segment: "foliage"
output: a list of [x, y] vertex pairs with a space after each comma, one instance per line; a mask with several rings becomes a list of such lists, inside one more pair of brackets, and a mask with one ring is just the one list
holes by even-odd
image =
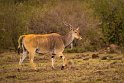
[[99, 14], [101, 21], [101, 25], [100, 25], [102, 29], [103, 35], [104, 33], [105, 41], [108, 43], [113, 43], [117, 44], [121, 46], [124, 46], [124, 32], [123, 34], [124, 28], [124, 20], [123, 22], [124, 18], [124, 11], [123, 13], [124, 9], [124, 0], [108, 0], [110, 1], [106, 0], [104, 0], [98, 1], [100, 0], [97, 0], [93, 1], [93, 6], [98, 16]]
[[80, 27], [81, 34], [83, 38], [81, 41], [74, 40], [74, 46], [76, 46], [76, 48], [72, 49], [78, 52], [89, 51], [94, 51], [99, 49], [109, 44], [113, 43], [118, 45], [122, 47], [124, 46], [124, 18], [124, 0], [73, 0], [24, 0], [0, 0], [0, 49], [17, 49], [17, 41], [19, 36], [24, 34], [35, 33], [42, 34], [56, 32], [62, 35], [64, 35], [68, 32], [69, 28], [62, 23], [65, 21], [76, 27], [74, 28]]

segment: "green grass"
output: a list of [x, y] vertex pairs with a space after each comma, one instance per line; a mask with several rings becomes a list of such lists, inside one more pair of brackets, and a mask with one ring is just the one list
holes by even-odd
[[[100, 54], [98, 59], [93, 59], [91, 58], [93, 53], [87, 52], [89, 53], [65, 53], [65, 57], [66, 56], [68, 61], [66, 62], [68, 63], [67, 66], [64, 70], [61, 70], [62, 60], [58, 57], [57, 57], [55, 65], [56, 69], [55, 67], [54, 71], [51, 67], [51, 61], [50, 56], [46, 55], [37, 55], [35, 58], [35, 62], [36, 62], [38, 67], [38, 71], [34, 71], [29, 65], [28, 56], [21, 67], [18, 64], [19, 58], [20, 56], [13, 52], [6, 52], [8, 53], [4, 53], [0, 54], [0, 83], [45, 83], [43, 82], [52, 83], [92, 83], [122, 83], [124, 80], [124, 60], [123, 55], [111, 54]], [[113, 58], [105, 60], [101, 60], [101, 56], [102, 58], [104, 56], [110, 56]], [[90, 58], [85, 60], [84, 58], [86, 58], [88, 57]], [[120, 57], [122, 58], [117, 58], [115, 57]], [[17, 69], [21, 68], [20, 69], [20, 70]], [[116, 59], [113, 59], [114, 58]]]

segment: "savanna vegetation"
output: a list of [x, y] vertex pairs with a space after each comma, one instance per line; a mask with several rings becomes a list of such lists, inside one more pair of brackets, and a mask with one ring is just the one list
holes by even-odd
[[0, 83], [123, 83], [124, 81], [124, 59], [123, 55], [119, 54], [100, 54], [96, 57], [92, 57], [94, 53], [65, 53], [66, 56], [68, 60], [68, 64], [64, 70], [61, 70], [61, 59], [59, 58], [56, 59], [55, 67], [54, 71], [51, 67], [51, 57], [49, 56], [36, 56], [35, 59], [36, 64], [37, 62], [38, 71], [32, 70], [30, 66], [27, 62], [29, 62], [28, 58], [27, 57], [22, 66], [18, 66], [19, 56], [17, 53], [13, 52], [8, 52], [1, 54], [0, 58]]
[[[0, 83], [67, 83], [124, 83], [124, 57], [123, 53], [124, 47], [124, 0], [0, 0]], [[37, 54], [34, 60], [37, 64], [38, 70], [36, 71], [31, 68], [29, 64], [28, 65], [29, 61], [28, 57], [20, 67], [18, 63], [20, 58], [21, 57], [17, 53], [18, 42], [17, 41], [20, 35], [27, 34], [45, 34], [54, 32], [59, 34], [64, 35], [69, 32], [69, 26], [66, 26], [65, 23], [70, 24], [75, 28], [79, 27], [81, 36], [82, 36], [82, 40], [74, 40], [73, 43], [74, 47], [71, 49], [68, 47], [65, 49], [64, 54], [67, 59], [67, 65], [64, 70], [61, 70], [62, 59], [56, 57], [55, 65], [55, 69], [51, 69], [51, 56], [47, 55], [43, 55]]]
[[121, 47], [123, 48], [124, 44], [124, 1], [122, 0], [0, 0], [0, 48], [1, 50], [10, 49], [17, 50], [17, 40], [20, 35], [32, 33], [42, 34], [56, 32], [62, 35], [63, 35], [68, 32], [69, 28], [62, 23], [66, 22], [70, 24], [75, 27], [75, 28], [80, 27], [81, 34], [83, 38], [81, 41], [74, 40], [74, 47], [73, 51], [78, 52], [90, 51], [94, 51], [99, 50], [99, 49], [112, 43], [112, 44], [116, 44]]

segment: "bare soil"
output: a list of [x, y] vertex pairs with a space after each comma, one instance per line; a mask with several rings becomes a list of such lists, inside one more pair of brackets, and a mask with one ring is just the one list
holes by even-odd
[[56, 57], [55, 69], [52, 69], [51, 66], [51, 59], [49, 55], [41, 55], [37, 54], [35, 58], [35, 62], [37, 63], [38, 70], [36, 71], [34, 70], [30, 67], [28, 57], [27, 57], [22, 66], [20, 66], [18, 65], [19, 59], [21, 55], [16, 54], [18, 53], [11, 52], [7, 52], [5, 53], [1, 53], [0, 56], [0, 83], [45, 83], [68, 83], [124, 83], [124, 56], [121, 54], [96, 54], [92, 52], [82, 53], [65, 53], [65, 55], [67, 58], [67, 65], [64, 70], [61, 70], [62, 62], [61, 58], [60, 57]]

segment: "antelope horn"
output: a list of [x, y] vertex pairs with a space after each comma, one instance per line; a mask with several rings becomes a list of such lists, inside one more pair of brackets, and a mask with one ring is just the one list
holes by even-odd
[[72, 25], [64, 21], [64, 23], [63, 21], [64, 25], [68, 26], [72, 28], [73, 28]]

